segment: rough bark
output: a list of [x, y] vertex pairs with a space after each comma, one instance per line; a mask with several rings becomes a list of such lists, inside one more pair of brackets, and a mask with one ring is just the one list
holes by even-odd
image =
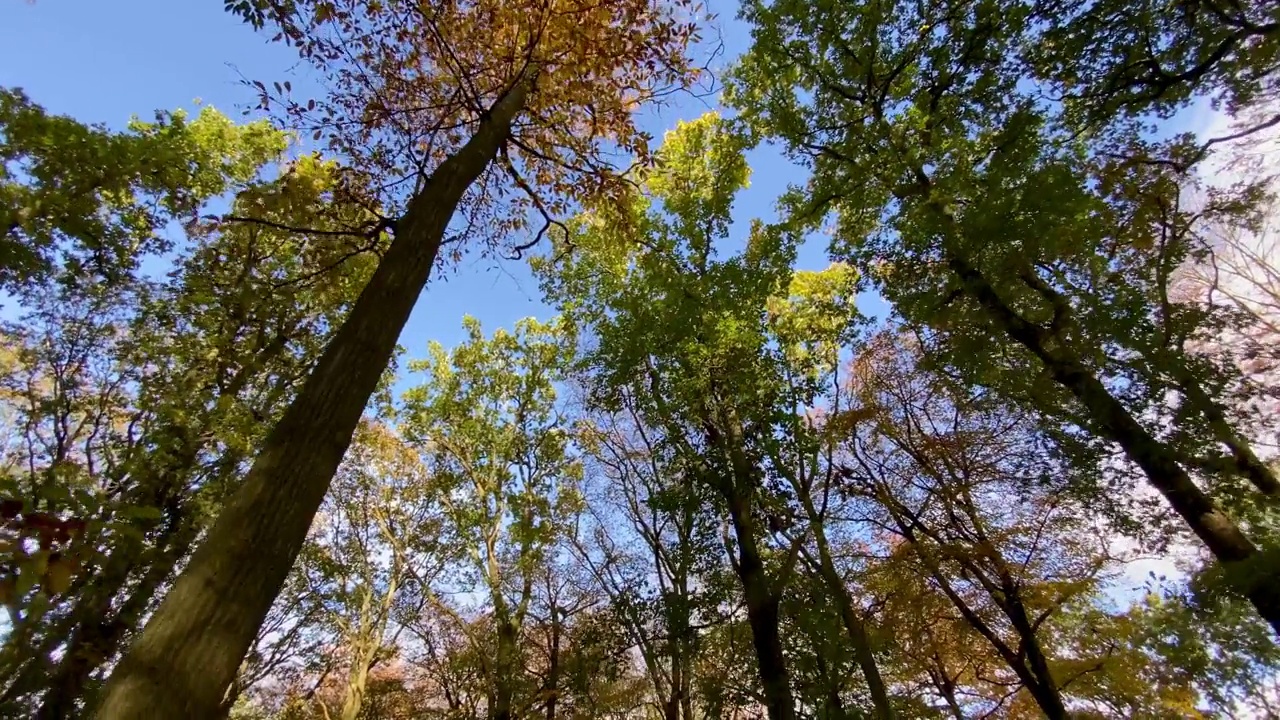
[[511, 122], [524, 105], [529, 83], [521, 82], [493, 106], [466, 145], [439, 166], [396, 224], [394, 240], [342, 326], [331, 340], [296, 398], [268, 435], [248, 475], [153, 616], [111, 675], [96, 716], [100, 720], [138, 720], [169, 717], [199, 720], [215, 717], [222, 699], [305, 540], [306, 533], [350, 441], [362, 413], [394, 351], [396, 340], [430, 275], [448, 223], [465, 192], [489, 164], [509, 135]]

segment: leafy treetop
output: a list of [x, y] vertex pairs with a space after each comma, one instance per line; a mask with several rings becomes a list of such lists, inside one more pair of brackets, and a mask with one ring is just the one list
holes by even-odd
[[[696, 75], [685, 52], [698, 38], [696, 26], [680, 16], [695, 11], [690, 1], [630, 0], [602, 3], [579, 0], [474, 0], [449, 2], [333, 0], [294, 0], [250, 7], [241, 13], [279, 27], [277, 38], [295, 46], [303, 58], [318, 68], [326, 86], [325, 99], [294, 100], [289, 83], [259, 86], [265, 107], [281, 107], [293, 125], [311, 132], [373, 182], [375, 199], [389, 213], [424, 184], [435, 166], [458, 150], [496, 102], [523, 84], [529, 88], [525, 104], [497, 161], [463, 203], [470, 229], [491, 240], [525, 223], [527, 209], [536, 208], [548, 224], [567, 209], [569, 203], [618, 185], [611, 156], [646, 159], [648, 138], [635, 126], [634, 109], [691, 83]], [[518, 188], [510, 206], [501, 201]]]

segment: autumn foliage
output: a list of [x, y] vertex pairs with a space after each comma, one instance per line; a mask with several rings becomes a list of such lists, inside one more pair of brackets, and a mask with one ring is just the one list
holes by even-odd
[[326, 90], [322, 98], [295, 99], [288, 86], [257, 83], [263, 107], [282, 110], [289, 123], [323, 142], [330, 151], [350, 159], [353, 170], [370, 179], [380, 211], [389, 216], [421, 185], [421, 177], [461, 147], [472, 128], [498, 100], [520, 83], [531, 83], [522, 114], [513, 122], [508, 143], [460, 207], [458, 238], [498, 242], [526, 224], [533, 208], [543, 228], [562, 219], [574, 202], [617, 190], [621, 175], [634, 163], [648, 162], [649, 138], [636, 127], [636, 109], [690, 87], [698, 79], [688, 51], [700, 39], [693, 2], [562, 0], [479, 0], [460, 2], [329, 0], [304, 0], [271, 7], [268, 14], [281, 40], [295, 46], [304, 59], [315, 66]]
[[[281, 76], [248, 66], [240, 84], [263, 117], [239, 125], [211, 108], [110, 127], [48, 112], [20, 88], [0, 88], [0, 717], [52, 720], [906, 720], [1280, 717], [1280, 468], [1276, 337], [1280, 336], [1274, 152], [1222, 162], [1280, 127], [1280, 3], [1168, 0], [740, 0], [737, 19], [719, 21], [695, 0], [224, 0], [224, 6], [291, 59]], [[472, 272], [528, 253], [534, 307], [497, 303]], [[462, 308], [425, 290], [456, 269]], [[769, 210], [757, 194], [775, 180], [787, 185]], [[1229, 115], [1190, 133], [1205, 107]], [[645, 129], [671, 119], [659, 146]]]

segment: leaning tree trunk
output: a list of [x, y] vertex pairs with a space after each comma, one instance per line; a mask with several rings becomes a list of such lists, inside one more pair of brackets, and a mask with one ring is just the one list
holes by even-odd
[[1017, 677], [1049, 720], [1067, 720], [1068, 715], [1057, 688], [1051, 683], [1046, 686], [1026, 661], [1025, 648], [1021, 645], [1016, 649], [1012, 647], [976, 612], [968, 604], [955, 589], [937, 562], [924, 549], [912, 527], [919, 524], [918, 518], [908, 515], [906, 520], [900, 510], [890, 508], [902, 536], [911, 543], [916, 555], [945, 595], [967, 623], [979, 634], [986, 639]]
[[233, 495], [158, 609], [110, 676], [96, 715], [97, 720], [204, 719], [215, 717], [224, 694], [292, 566], [367, 403], [392, 356], [396, 341], [432, 271], [446, 227], [467, 189], [487, 167], [509, 135], [512, 120], [524, 107], [530, 82], [521, 81], [492, 107], [468, 142], [438, 167], [396, 224], [394, 240], [344, 323], [332, 338], [301, 390], [271, 431], [240, 489]]
[[1247, 439], [1240, 435], [1227, 418], [1223, 408], [1208, 395], [1199, 382], [1184, 369], [1178, 376], [1178, 385], [1192, 406], [1204, 415], [1215, 438], [1230, 450], [1236, 472], [1249, 480], [1260, 492], [1273, 498], [1280, 497], [1280, 480], [1268, 465], [1257, 456]]
[[804, 498], [806, 510], [810, 512], [811, 524], [819, 555], [820, 573], [837, 603], [848, 638], [854, 651], [854, 655], [870, 691], [875, 716], [881, 720], [894, 720], [895, 716], [887, 690], [875, 659], [866, 625], [855, 607], [848, 588], [834, 565], [822, 523], [817, 519], [810, 501]]
[[1003, 592], [1002, 610], [1009, 619], [1019, 638], [1019, 651], [1023, 656], [1028, 669], [1038, 682], [1028, 689], [1042, 708], [1053, 708], [1047, 714], [1061, 712], [1061, 716], [1068, 717], [1066, 710], [1061, 688], [1051, 672], [1048, 659], [1024, 604], [1020, 585], [1007, 573], [1003, 573], [1001, 585]]
[[1055, 380], [1073, 395], [1105, 438], [1117, 444], [1129, 459], [1143, 471], [1149, 482], [1166, 500], [1229, 573], [1232, 582], [1276, 632], [1280, 634], [1280, 574], [1270, 573], [1257, 566], [1261, 554], [1236, 523], [1200, 489], [1179, 462], [1178, 455], [1147, 431], [1125, 406], [1079, 358], [1064, 349], [1050, 349], [1046, 330], [1026, 320], [1005, 303], [985, 275], [964, 256], [947, 248], [946, 263], [961, 282], [964, 291], [982, 307], [1004, 333], [1040, 359]]

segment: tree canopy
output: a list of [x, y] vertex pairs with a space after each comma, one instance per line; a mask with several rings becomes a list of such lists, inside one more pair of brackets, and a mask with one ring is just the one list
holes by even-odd
[[[20, 88], [0, 88], [0, 571], [0, 716], [31, 718], [341, 720], [851, 720], [855, 718], [1248, 718], [1280, 714], [1280, 465], [1277, 461], [1280, 299], [1272, 147], [1280, 67], [1280, 7], [1274, 3], [1027, 0], [743, 0], [731, 22], [685, 0], [226, 0], [226, 10], [296, 55], [307, 79], [245, 78], [252, 119], [237, 122], [211, 107], [161, 112], [116, 128], [50, 112]], [[464, 313], [456, 345], [405, 328], [426, 286], [469, 255], [527, 264], [543, 303], [506, 328]], [[754, 172], [794, 169], [773, 214], [746, 202]], [[1224, 133], [1188, 132], [1188, 112], [1214, 110]], [[719, 73], [724, 22], [747, 31]]]

